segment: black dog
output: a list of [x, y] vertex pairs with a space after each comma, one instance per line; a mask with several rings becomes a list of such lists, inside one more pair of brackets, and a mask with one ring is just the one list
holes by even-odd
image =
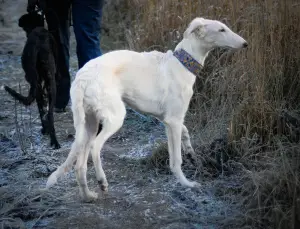
[[[22, 66], [25, 73], [25, 78], [30, 85], [29, 95], [26, 97], [18, 93], [14, 90], [6, 86], [5, 85], [5, 90], [15, 98], [25, 105], [27, 106], [32, 104], [32, 102], [36, 99], [37, 104], [42, 124], [41, 134], [50, 134], [51, 144], [56, 149], [61, 148], [56, 138], [54, 123], [53, 112], [56, 95], [56, 81], [58, 80], [57, 67], [57, 51], [55, 41], [49, 31], [44, 28], [44, 21], [43, 17], [35, 12], [32, 13], [23, 15], [19, 20], [19, 27], [22, 27], [26, 33], [27, 37], [27, 41], [23, 50], [22, 57]], [[46, 116], [45, 104], [48, 96], [48, 112]]]

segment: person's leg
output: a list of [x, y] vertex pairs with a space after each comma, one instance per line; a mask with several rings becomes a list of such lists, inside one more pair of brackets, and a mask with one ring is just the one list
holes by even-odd
[[63, 111], [67, 105], [69, 101], [70, 97], [69, 93], [70, 89], [70, 84], [71, 78], [69, 72], [69, 43], [70, 35], [69, 24], [71, 0], [60, 1], [56, 0], [48, 0], [47, 3], [47, 7], [46, 18], [49, 30], [54, 37], [56, 42], [57, 48], [57, 66], [58, 70], [57, 74], [59, 75], [56, 84], [57, 89], [55, 107], [57, 111]]
[[86, 63], [90, 60], [97, 57], [101, 55], [100, 44], [100, 27], [102, 15], [103, 0], [73, 0], [72, 11], [73, 22], [73, 26], [77, 44], [77, 49], [78, 67], [80, 68]]

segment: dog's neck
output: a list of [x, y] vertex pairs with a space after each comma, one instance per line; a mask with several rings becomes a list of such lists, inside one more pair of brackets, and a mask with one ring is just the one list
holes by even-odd
[[190, 42], [186, 39], [184, 39], [176, 46], [175, 51], [177, 51], [181, 49], [185, 50], [188, 53], [199, 63], [203, 66], [204, 66], [205, 59], [206, 59], [208, 55], [211, 50], [211, 48], [208, 48], [203, 45], [202, 46], [200, 42], [197, 46], [197, 47], [192, 46]]
[[187, 52], [183, 49], [181, 49], [173, 52], [173, 55], [180, 61], [183, 66], [196, 76], [200, 76], [201, 71], [203, 67], [200, 63], [196, 60]]

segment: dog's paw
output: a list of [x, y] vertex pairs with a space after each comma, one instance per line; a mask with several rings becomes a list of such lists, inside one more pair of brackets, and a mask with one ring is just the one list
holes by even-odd
[[102, 181], [98, 181], [98, 184], [100, 188], [103, 192], [108, 192], [108, 184], [106, 180], [105, 181], [101, 180]]
[[54, 149], [60, 149], [61, 147], [59, 143], [56, 143], [53, 148]]
[[53, 146], [53, 149], [60, 149], [61, 147], [57, 140], [53, 140], [53, 142], [52, 140], [50, 144], [52, 148]]
[[201, 187], [200, 183], [194, 181], [190, 183], [192, 184], [191, 187], [192, 188], [200, 188]]
[[47, 128], [43, 127], [42, 129], [41, 127], [41, 131], [42, 135], [46, 135], [49, 134], [49, 130], [48, 132]]
[[81, 196], [84, 202], [91, 202], [96, 200], [96, 198], [97, 200], [99, 196], [98, 193], [91, 191], [89, 191], [85, 193], [81, 193]]
[[198, 182], [194, 181], [190, 181], [186, 180], [185, 182], [181, 182], [182, 185], [190, 188], [200, 188], [201, 186]]
[[103, 192], [107, 193], [108, 191], [108, 185], [101, 185], [100, 187]]
[[57, 171], [56, 171], [52, 173], [48, 179], [46, 185], [45, 189], [49, 189], [51, 187], [55, 184], [57, 183], [57, 175], [56, 177]]

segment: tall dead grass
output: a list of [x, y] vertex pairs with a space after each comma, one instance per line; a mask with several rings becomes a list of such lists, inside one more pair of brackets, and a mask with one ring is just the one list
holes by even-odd
[[187, 118], [187, 122], [192, 128], [196, 141], [206, 142], [221, 136], [227, 138], [230, 145], [239, 155], [239, 161], [244, 167], [245, 188], [241, 194], [248, 210], [245, 218], [248, 225], [263, 228], [299, 228], [300, 216], [298, 193], [299, 193], [299, 138], [300, 72], [300, 5], [298, 0], [230, 0], [226, 1], [216, 0], [207, 1], [203, 0], [120, 0], [116, 2], [118, 10], [124, 12], [119, 14], [119, 22], [125, 29], [125, 35], [129, 48], [141, 51], [154, 49], [164, 51], [168, 49], [173, 49], [180, 39], [185, 28], [192, 19], [197, 16], [221, 20], [228, 24], [232, 29], [242, 35], [250, 44], [248, 50], [234, 53], [217, 50], [210, 55], [203, 70], [202, 77], [196, 80], [195, 93]]

